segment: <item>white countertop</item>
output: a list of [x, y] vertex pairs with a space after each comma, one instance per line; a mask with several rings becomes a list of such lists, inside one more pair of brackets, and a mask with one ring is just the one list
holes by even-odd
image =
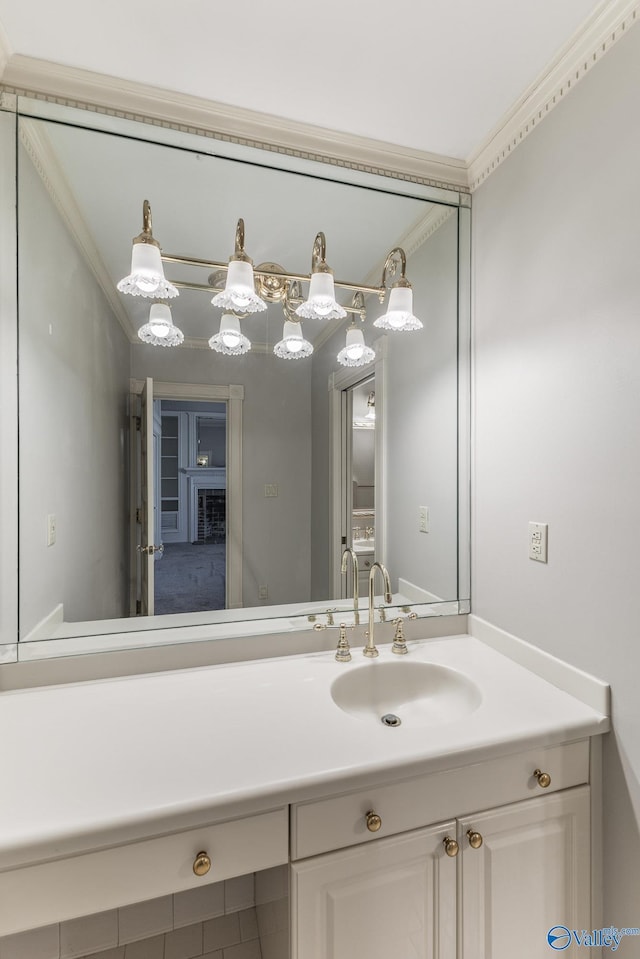
[[[558, 744], [608, 731], [608, 718], [468, 635], [438, 640], [411, 642], [408, 657], [393, 657], [389, 646], [380, 646], [380, 659], [368, 662], [355, 647], [351, 664], [336, 663], [332, 652], [0, 693], [0, 868], [54, 858], [260, 811], [290, 802], [327, 795], [405, 775], [451, 768], [536, 746]], [[429, 661], [460, 670], [478, 683], [483, 700], [470, 716], [426, 729], [409, 723], [393, 729], [349, 716], [337, 707], [330, 696], [331, 681], [348, 670], [393, 661]]]

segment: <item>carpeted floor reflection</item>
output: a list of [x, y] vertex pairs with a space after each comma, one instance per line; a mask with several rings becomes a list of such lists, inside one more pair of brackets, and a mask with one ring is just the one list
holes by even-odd
[[225, 608], [225, 544], [194, 545], [187, 543], [165, 544], [164, 555], [155, 565], [155, 613], [160, 614], [202, 611]]

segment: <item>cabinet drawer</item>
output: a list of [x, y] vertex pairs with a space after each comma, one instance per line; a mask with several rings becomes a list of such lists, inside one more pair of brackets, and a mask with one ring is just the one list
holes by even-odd
[[[208, 826], [60, 860], [29, 866], [0, 873], [0, 936], [34, 927], [106, 910], [268, 868], [288, 862], [288, 809], [284, 808], [247, 818]], [[211, 860], [211, 870], [202, 878], [193, 873], [194, 860], [200, 851], [206, 851]]]
[[[449, 819], [588, 782], [589, 778], [589, 741], [584, 741], [553, 747], [533, 749], [522, 753], [464, 767], [428, 774], [405, 781], [377, 786], [324, 800], [299, 804], [292, 807], [291, 826], [292, 859], [301, 859], [327, 851], [353, 845]], [[369, 811], [375, 812], [382, 820], [380, 828], [373, 832], [368, 829], [366, 818]], [[550, 786], [541, 788], [533, 774], [537, 769], [551, 776]]]

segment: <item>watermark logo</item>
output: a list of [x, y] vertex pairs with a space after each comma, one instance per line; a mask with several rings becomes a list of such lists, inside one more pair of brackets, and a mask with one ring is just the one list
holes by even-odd
[[547, 941], [551, 948], [557, 951], [562, 951], [568, 948], [572, 941], [571, 931], [564, 926], [558, 925], [549, 930], [547, 937]]
[[571, 930], [563, 925], [556, 925], [547, 932], [547, 943], [553, 951], [563, 951], [573, 944], [587, 948], [609, 948], [613, 953], [617, 950], [624, 936], [640, 936], [640, 928], [632, 927], [618, 929], [614, 926], [606, 927], [590, 931], [584, 930]]

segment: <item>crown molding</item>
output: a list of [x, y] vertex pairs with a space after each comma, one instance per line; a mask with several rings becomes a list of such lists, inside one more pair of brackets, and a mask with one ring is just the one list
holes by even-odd
[[128, 314], [124, 308], [113, 282], [79, 208], [64, 173], [52, 148], [42, 124], [34, 124], [27, 118], [23, 118], [19, 133], [20, 139], [57, 210], [80, 250], [129, 341], [136, 342], [137, 338]]
[[533, 83], [510, 108], [466, 161], [402, 147], [380, 140], [360, 137], [179, 93], [13, 53], [0, 23], [0, 82], [7, 94], [22, 94], [132, 120], [171, 127], [191, 133], [292, 156], [445, 189], [455, 189], [463, 193], [473, 192], [526, 138], [546, 116], [640, 18], [640, 0], [604, 0]]
[[472, 192], [506, 159], [564, 97], [640, 18], [640, 0], [605, 0], [582, 25], [538, 78], [532, 83], [515, 104], [511, 107], [467, 161], [469, 186]]
[[279, 117], [63, 65], [15, 54], [9, 57], [2, 79], [3, 85], [18, 94], [33, 95], [67, 105], [116, 114], [123, 118], [166, 125], [189, 132], [317, 161], [345, 166], [366, 172], [442, 188], [467, 191], [466, 165], [464, 161], [294, 121]]
[[13, 54], [13, 51], [8, 37], [1, 21], [0, 22], [0, 83], [2, 83], [5, 70]]

